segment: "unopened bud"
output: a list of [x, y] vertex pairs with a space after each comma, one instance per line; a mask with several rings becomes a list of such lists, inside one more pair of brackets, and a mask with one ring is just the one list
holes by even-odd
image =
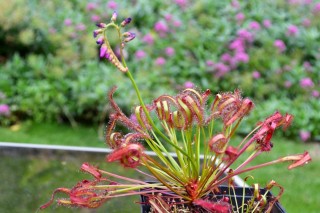
[[104, 42], [104, 38], [105, 37], [101, 36], [96, 40], [96, 42], [98, 45], [102, 45]]
[[112, 22], [115, 22], [117, 18], [117, 13], [118, 12], [114, 11], [112, 16], [111, 19]]
[[100, 28], [104, 28], [107, 27], [107, 24], [103, 23], [97, 23], [96, 26]]
[[100, 49], [100, 58], [102, 58], [106, 56], [107, 54], [107, 45], [105, 44], [103, 44]]
[[130, 23], [132, 19], [129, 17], [130, 18], [126, 18], [123, 22], [122, 20], [121, 26], [123, 27]]
[[130, 33], [130, 34], [126, 39], [125, 37], [124, 42], [128, 42], [134, 39], [136, 36], [134, 33]]
[[93, 35], [94, 38], [98, 37], [96, 36], [102, 33], [103, 32], [102, 29], [96, 29], [98, 30], [94, 30]]

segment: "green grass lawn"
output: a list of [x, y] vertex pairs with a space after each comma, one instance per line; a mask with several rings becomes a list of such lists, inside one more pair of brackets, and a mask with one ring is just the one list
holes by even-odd
[[[52, 192], [59, 187], [71, 188], [78, 182], [85, 179], [92, 179], [92, 176], [79, 171], [79, 169], [83, 161], [91, 162], [96, 165], [99, 163], [99, 167], [119, 174], [133, 177], [135, 174], [132, 169], [131, 171], [118, 167], [118, 165], [103, 163], [105, 156], [102, 154], [71, 153], [67, 154], [63, 151], [53, 152], [48, 151], [31, 153], [25, 150], [11, 151], [0, 149], [0, 176], [1, 180], [0, 187], [1, 191], [0, 196], [0, 213], [12, 213], [16, 212], [23, 213], [29, 213], [36, 212], [40, 206], [48, 201], [51, 197]], [[121, 212], [125, 213], [140, 212], [140, 207], [134, 202], [139, 201], [139, 197], [129, 197], [125, 198], [109, 200], [107, 204], [98, 209], [91, 210], [85, 209], [61, 207], [54, 203], [49, 208], [37, 212], [50, 213], [74, 213], [78, 212], [85, 213], [116, 213]], [[67, 196], [61, 194], [57, 194], [57, 198], [62, 198]]]
[[[51, 159], [46, 156], [40, 159], [30, 157], [24, 158], [22, 152], [22, 156], [16, 157], [14, 162], [7, 156], [1, 156], [1, 181], [0, 187], [5, 193], [0, 194], [0, 206], [5, 206], [26, 209], [26, 212], [33, 212], [37, 205], [49, 198], [50, 194], [54, 188], [61, 186], [71, 186], [81, 177], [77, 171], [82, 162], [87, 160], [84, 154], [76, 156], [77, 161], [60, 160], [64, 158], [71, 160], [65, 156]], [[285, 192], [280, 201], [288, 213], [303, 212], [314, 213], [319, 212], [320, 206], [319, 202], [320, 198], [320, 181], [319, 177], [320, 165], [320, 144], [313, 143], [307, 144], [303, 144], [300, 142], [294, 142], [277, 136], [273, 141], [274, 145], [273, 150], [260, 156], [255, 162], [260, 163], [290, 154], [302, 153], [306, 150], [310, 152], [314, 161], [304, 167], [288, 171], [286, 163], [252, 172], [248, 174], [254, 176], [254, 181], [258, 182], [262, 185], [273, 179], [281, 185], [285, 187]], [[67, 126], [55, 124], [35, 124], [33, 125], [23, 124], [18, 131], [13, 131], [7, 128], [0, 128], [0, 141], [13, 142], [24, 142], [44, 144], [74, 145], [83, 146], [105, 147], [103, 141], [99, 139], [97, 127], [80, 127], [73, 129]], [[123, 206], [122, 202], [126, 202], [125, 198], [119, 203], [110, 204], [102, 210], [97, 212], [111, 212], [110, 209], [114, 209], [118, 206]], [[115, 172], [126, 173], [121, 167], [108, 166], [107, 170]], [[107, 166], [104, 162], [104, 157], [92, 159], [94, 164]], [[73, 210], [67, 210], [59, 208], [52, 208], [45, 212], [72, 212]], [[134, 202], [128, 200], [129, 206]], [[138, 207], [134, 212], [140, 212]], [[75, 212], [81, 211], [76, 208]], [[18, 195], [23, 195], [20, 199]], [[277, 193], [276, 189], [273, 193]]]
[[19, 125], [14, 128], [8, 128], [0, 127], [0, 141], [7, 142], [18, 142], [40, 144], [60, 145], [81, 146], [102, 147], [106, 147], [103, 138], [103, 133], [98, 134], [100, 129], [96, 126], [78, 126], [72, 129], [69, 125], [50, 123], [42, 124], [34, 124], [24, 123]]

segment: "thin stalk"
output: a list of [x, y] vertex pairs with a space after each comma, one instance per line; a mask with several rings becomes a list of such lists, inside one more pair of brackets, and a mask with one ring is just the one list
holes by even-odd
[[164, 185], [170, 190], [183, 198], [187, 200], [190, 200], [190, 198], [182, 194], [178, 191], [176, 190], [165, 181], [162, 180], [162, 179], [157, 172], [153, 171], [152, 167], [151, 167], [147, 164], [145, 164], [146, 166], [153, 175]]
[[158, 134], [167, 142], [175, 148], [177, 149], [189, 159], [192, 165], [192, 167], [195, 167], [195, 165], [190, 158], [186, 152], [176, 145], [170, 141], [171, 140], [167, 137], [157, 128], [152, 119], [150, 116], [149, 112], [146, 107], [141, 97], [140, 92], [130, 72], [130, 70], [129, 70], [126, 72], [134, 88], [139, 101], [143, 109], [148, 121], [157, 134]]
[[256, 158], [256, 157], [262, 153], [262, 151], [260, 150], [256, 150], [246, 159], [248, 160], [246, 160], [233, 171], [235, 171], [240, 169], [245, 166], [250, 162]]
[[145, 182], [134, 179], [118, 175], [102, 170], [97, 170], [101, 173], [106, 174], [112, 177], [113, 177], [127, 181], [140, 184], [148, 184]]
[[[178, 182], [182, 185], [183, 185], [183, 181], [181, 181], [182, 178], [182, 180], [184, 179], [180, 174], [172, 173], [172, 171], [169, 171], [171, 170], [165, 168], [165, 167], [161, 165], [156, 161], [152, 158], [148, 156], [147, 155], [147, 159], [152, 163], [158, 168], [164, 172], [169, 176]], [[144, 162], [146, 166], [148, 165], [149, 167], [148, 163], [146, 163]]]
[[234, 176], [250, 171], [260, 168], [284, 162], [283, 158], [282, 158], [275, 160], [261, 164], [257, 165], [241, 170], [235, 171], [223, 178], [216, 182], [215, 181], [215, 185], [219, 185], [220, 184], [224, 181]]

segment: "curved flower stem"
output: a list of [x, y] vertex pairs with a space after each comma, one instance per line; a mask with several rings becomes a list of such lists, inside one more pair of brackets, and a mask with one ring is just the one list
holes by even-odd
[[194, 169], [197, 168], [195, 164], [185, 151], [175, 144], [171, 142], [171, 140], [167, 137], [157, 128], [152, 119], [150, 116], [149, 112], [146, 107], [141, 97], [141, 95], [136, 83], [132, 75], [127, 66], [122, 49], [123, 49], [121, 37], [122, 37], [121, 32], [121, 27], [120, 27], [112, 22], [108, 24], [105, 28], [104, 35], [106, 43], [108, 46], [112, 51], [112, 49], [107, 39], [106, 32], [106, 30], [110, 27], [114, 27], [117, 31], [119, 40], [120, 48], [120, 52], [122, 64], [127, 69], [126, 73], [131, 82], [133, 86], [139, 101], [147, 118], [148, 121], [157, 134], [161, 136], [161, 138], [162, 138], [177, 150], [180, 152], [189, 159]]

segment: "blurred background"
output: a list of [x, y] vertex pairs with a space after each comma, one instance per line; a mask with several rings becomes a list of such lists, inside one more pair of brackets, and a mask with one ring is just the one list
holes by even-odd
[[[125, 51], [128, 66], [132, 71], [145, 100], [150, 102], [161, 94], [173, 95], [185, 88], [210, 89], [213, 94], [240, 89], [244, 97], [250, 97], [257, 106], [242, 125], [239, 134], [249, 132], [257, 122], [277, 111], [293, 114], [295, 118], [291, 127], [286, 131], [277, 135], [279, 145], [275, 143], [275, 154], [271, 153], [265, 158], [309, 150], [315, 161], [319, 162], [320, 118], [320, 1], [313, 0], [227, 1], [197, 0], [165, 0], [106, 1], [54, 0], [50, 1], [36, 0], [0, 0], [0, 141], [7, 142], [103, 147], [104, 128], [110, 110], [106, 95], [113, 85], [119, 86], [114, 98], [120, 106], [129, 115], [137, 100], [128, 79], [106, 60], [99, 60], [98, 55], [99, 50], [92, 35], [96, 23], [109, 21], [114, 10], [118, 11], [118, 21], [131, 16], [134, 20], [125, 28], [129, 31], [136, 33], [137, 37], [126, 46]], [[0, 209], [5, 208], [0, 212], [33, 212], [50, 197], [50, 193], [55, 187], [64, 185], [70, 187], [70, 183], [63, 183], [65, 177], [80, 167], [82, 154], [70, 159], [65, 156], [71, 153], [45, 155], [37, 151], [9, 150], [1, 148], [1, 173], [3, 182], [0, 186], [6, 193], [0, 194]], [[320, 184], [316, 172], [320, 165], [314, 164], [289, 173], [284, 166], [266, 171], [277, 180], [282, 175], [279, 182], [288, 188], [282, 202], [288, 212], [317, 211], [320, 207], [317, 203], [320, 197], [316, 189]], [[268, 181], [264, 173], [256, 173], [255, 177]], [[50, 211], [54, 212], [62, 208], [54, 207]], [[62, 209], [61, 212], [79, 210]], [[78, 178], [79, 173], [75, 172], [73, 178]]]

